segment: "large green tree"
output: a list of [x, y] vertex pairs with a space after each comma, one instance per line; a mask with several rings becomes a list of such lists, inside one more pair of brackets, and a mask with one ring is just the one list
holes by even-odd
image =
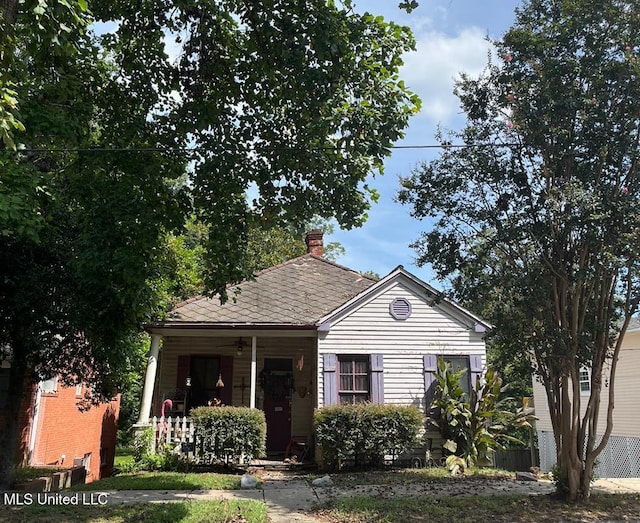
[[[422, 262], [430, 262], [441, 277], [461, 275], [470, 279], [468, 292], [475, 290], [495, 305], [498, 335], [523, 359], [531, 358], [533, 369], [545, 388], [556, 442], [558, 470], [568, 498], [588, 498], [594, 463], [611, 435], [614, 403], [616, 365], [622, 336], [640, 300], [640, 191], [639, 159], [640, 117], [640, 19], [635, 2], [619, 0], [531, 0], [517, 11], [515, 24], [496, 45], [501, 60], [490, 64], [478, 80], [463, 76], [455, 88], [468, 122], [461, 131], [440, 136], [444, 148], [438, 159], [420, 166], [404, 183], [399, 198], [412, 206], [415, 217], [432, 219], [433, 226], [417, 243]], [[591, 396], [586, 400], [580, 395], [578, 373], [582, 365], [591, 368]], [[606, 412], [606, 426], [597, 426], [601, 408]], [[608, 388], [604, 387], [603, 369], [610, 367]], [[463, 147], [446, 147], [453, 142]]]
[[[140, 2], [7, 0], [1, 4], [0, 140], [0, 351], [11, 366], [11, 389], [0, 429], [0, 487], [6, 486], [11, 476], [22, 384], [59, 373], [69, 384], [82, 379], [92, 385], [94, 401], [107, 397], [120, 387], [132, 363], [131, 341], [141, 325], [162, 312], [168, 291], [162, 274], [167, 265], [165, 238], [194, 213], [207, 227], [205, 289], [224, 295], [225, 284], [240, 280], [252, 271], [247, 258], [248, 235], [252, 223], [301, 223], [313, 216], [334, 217], [342, 227], [360, 225], [375, 194], [363, 181], [371, 171], [381, 171], [383, 160], [419, 102], [396, 77], [403, 53], [414, 45], [409, 31], [375, 16], [354, 14], [348, 2], [337, 6], [327, 1], [144, 1]], [[169, 49], [177, 50], [177, 59], [169, 58]], [[247, 193], [258, 195], [248, 202]]]

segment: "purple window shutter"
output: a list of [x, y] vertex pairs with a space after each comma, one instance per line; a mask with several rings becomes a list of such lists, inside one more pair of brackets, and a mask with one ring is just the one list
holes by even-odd
[[434, 399], [435, 387], [435, 378], [432, 373], [437, 370], [437, 356], [434, 354], [423, 354], [424, 375], [425, 397], [425, 412], [429, 415], [431, 411], [431, 403]]
[[337, 359], [336, 354], [323, 354], [323, 383], [324, 391], [323, 406], [338, 404], [338, 389], [337, 385], [338, 381], [337, 370]]
[[232, 383], [233, 373], [233, 356], [220, 356], [220, 373], [224, 384], [223, 388], [219, 389], [220, 399], [223, 405], [230, 406], [232, 405], [233, 382]]
[[378, 404], [384, 404], [384, 389], [383, 354], [371, 354], [370, 357], [371, 379], [371, 402]]
[[479, 355], [470, 355], [470, 361], [471, 383], [471, 387], [475, 389], [476, 387], [477, 378], [481, 378], [483, 368], [482, 367], [482, 357]]

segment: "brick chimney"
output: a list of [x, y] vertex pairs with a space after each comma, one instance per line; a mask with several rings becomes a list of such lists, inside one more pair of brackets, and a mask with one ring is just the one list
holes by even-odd
[[314, 229], [306, 233], [305, 241], [307, 248], [307, 253], [320, 257], [323, 257], [323, 231], [318, 229]]

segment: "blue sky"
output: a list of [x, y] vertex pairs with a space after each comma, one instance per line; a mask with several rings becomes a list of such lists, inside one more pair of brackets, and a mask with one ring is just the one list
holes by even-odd
[[[490, 45], [485, 38], [499, 39], [515, 21], [514, 9], [522, 4], [519, 0], [420, 0], [420, 7], [409, 15], [397, 8], [398, 0], [355, 0], [356, 10], [372, 13], [411, 27], [417, 42], [417, 51], [406, 55], [401, 77], [407, 85], [422, 98], [423, 105], [420, 113], [412, 118], [404, 140], [395, 145], [424, 145], [436, 143], [434, 137], [438, 124], [446, 128], [460, 128], [465, 124], [457, 100], [452, 93], [454, 80], [462, 72], [477, 76], [486, 64]], [[399, 187], [398, 176], [407, 176], [418, 163], [436, 158], [438, 149], [396, 150], [385, 164], [385, 174], [369, 182], [380, 194], [379, 202], [373, 206], [363, 227], [346, 231], [337, 231], [324, 241], [339, 241], [347, 252], [336, 261], [357, 271], [373, 270], [383, 276], [399, 265], [438, 288], [444, 285], [436, 281], [429, 267], [418, 268], [415, 264], [415, 251], [408, 246], [419, 237], [421, 231], [428, 230], [429, 224], [409, 217], [410, 208], [393, 201]]]

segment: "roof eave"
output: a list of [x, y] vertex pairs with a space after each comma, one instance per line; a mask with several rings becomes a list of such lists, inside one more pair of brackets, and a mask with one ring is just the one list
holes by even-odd
[[317, 326], [315, 323], [311, 324], [272, 323], [254, 323], [232, 322], [221, 322], [217, 323], [205, 322], [160, 322], [146, 325], [144, 329], [147, 332], [152, 333], [157, 330], [163, 329], [182, 330], [227, 330], [231, 329], [258, 330], [317, 330]]

